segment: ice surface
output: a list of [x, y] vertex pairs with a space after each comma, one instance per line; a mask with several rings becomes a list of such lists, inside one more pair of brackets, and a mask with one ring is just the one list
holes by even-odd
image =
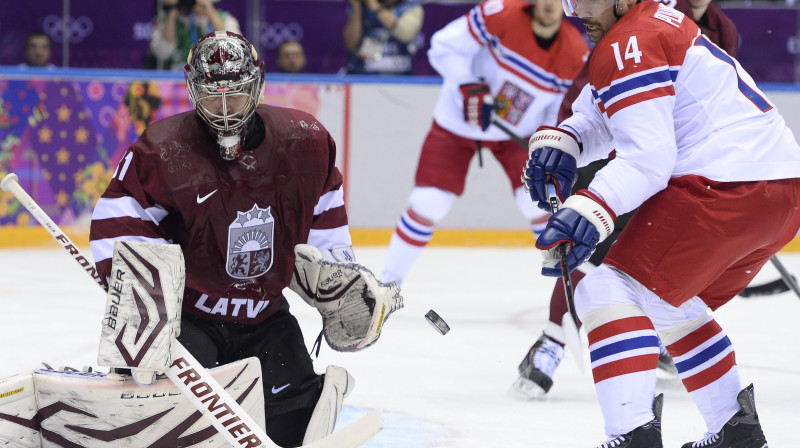
[[[538, 275], [539, 254], [535, 249], [429, 248], [424, 252], [403, 285], [405, 308], [391, 315], [377, 344], [359, 353], [337, 353], [324, 346], [315, 368], [321, 373], [329, 363], [346, 367], [356, 379], [356, 388], [347, 401], [342, 424], [368, 409], [381, 408], [386, 412], [386, 428], [367, 446], [374, 448], [457, 447], [461, 448], [564, 447], [594, 447], [606, 439], [590, 373], [580, 374], [569, 353], [556, 372], [555, 383], [546, 401], [520, 402], [506, 394], [516, 375], [516, 367], [545, 324], [553, 280]], [[105, 296], [92, 280], [54, 243], [54, 249], [1, 250], [0, 260], [0, 378], [40, 367], [43, 361], [55, 366], [95, 366]], [[800, 447], [800, 358], [798, 354], [798, 323], [800, 300], [791, 291], [776, 296], [733, 300], [716, 314], [734, 344], [743, 382], [755, 382], [756, 402], [770, 447]], [[658, 383], [665, 396], [663, 426], [665, 447], [675, 447], [700, 437], [706, 428], [681, 384]], [[318, 313], [294, 296], [291, 305], [304, 330], [309, 348], [321, 327]], [[359, 261], [379, 273], [386, 255], [386, 248], [355, 248]], [[435, 309], [453, 329], [446, 336], [439, 335], [423, 318], [428, 309]], [[800, 255], [788, 253], [779, 255], [790, 272], [800, 273]], [[769, 264], [753, 283], [773, 280], [779, 276]]]

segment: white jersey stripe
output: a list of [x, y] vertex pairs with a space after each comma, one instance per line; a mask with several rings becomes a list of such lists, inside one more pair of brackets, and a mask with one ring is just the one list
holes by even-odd
[[336, 246], [345, 245], [352, 246], [352, 239], [349, 230], [349, 226], [345, 225], [340, 227], [329, 229], [311, 229], [309, 235], [307, 243], [321, 249], [329, 250]]
[[103, 198], [99, 199], [95, 207], [92, 217], [93, 221], [105, 219], [121, 218], [126, 217], [139, 218], [145, 221], [150, 221], [157, 225], [167, 216], [168, 212], [160, 205], [156, 205], [145, 209], [132, 197], [122, 197], [111, 199]]
[[326, 211], [339, 207], [344, 206], [344, 198], [342, 189], [341, 187], [337, 189], [323, 194], [319, 199], [314, 209], [314, 215], [316, 216], [320, 215]]

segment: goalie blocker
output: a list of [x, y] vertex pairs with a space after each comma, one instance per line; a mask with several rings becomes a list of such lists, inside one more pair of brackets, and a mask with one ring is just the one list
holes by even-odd
[[353, 257], [342, 257], [341, 253], [348, 255], [350, 253], [335, 250], [327, 257], [316, 247], [304, 244], [295, 245], [295, 267], [289, 287], [309, 304], [317, 308], [323, 318], [323, 333], [326, 341], [331, 348], [337, 351], [356, 351], [372, 345], [379, 338], [383, 325], [390, 314], [404, 306], [398, 283], [394, 282], [386, 284], [379, 282], [371, 271], [360, 265], [353, 263], [346, 263], [333, 260]]
[[171, 364], [171, 347], [180, 331], [181, 308], [185, 279], [184, 259], [179, 245], [119, 241], [115, 244], [98, 356], [98, 365], [119, 368], [131, 368], [134, 378], [139, 384], [148, 385], [154, 383], [156, 372], [165, 372]]

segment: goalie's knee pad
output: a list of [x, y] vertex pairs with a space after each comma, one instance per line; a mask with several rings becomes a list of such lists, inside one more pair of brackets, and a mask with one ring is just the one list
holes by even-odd
[[320, 397], [315, 407], [308, 425], [303, 442], [303, 445], [322, 439], [333, 432], [337, 420], [342, 408], [344, 398], [350, 394], [355, 385], [355, 379], [343, 368], [335, 366], [328, 366], [325, 376], [323, 386]]

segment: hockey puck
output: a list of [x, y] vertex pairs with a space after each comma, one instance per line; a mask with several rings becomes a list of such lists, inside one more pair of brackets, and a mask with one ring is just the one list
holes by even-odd
[[430, 323], [432, 327], [438, 331], [442, 335], [444, 335], [451, 330], [449, 326], [434, 310], [429, 310], [425, 315], [425, 319]]

